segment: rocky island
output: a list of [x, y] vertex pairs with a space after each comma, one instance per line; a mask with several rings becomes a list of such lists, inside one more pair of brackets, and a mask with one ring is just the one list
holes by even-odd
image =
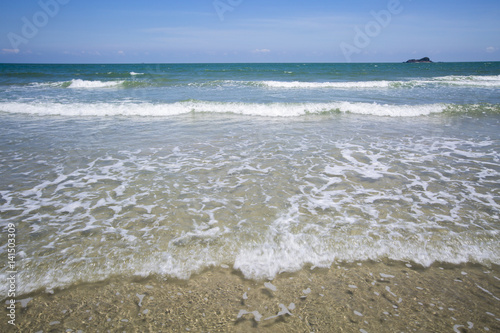
[[432, 62], [429, 57], [425, 57], [423, 58], [416, 60], [418, 59], [411, 59], [406, 61], [405, 63], [432, 63]]

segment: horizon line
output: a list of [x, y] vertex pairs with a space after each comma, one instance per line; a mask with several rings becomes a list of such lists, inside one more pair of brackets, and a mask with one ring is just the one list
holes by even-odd
[[[374, 63], [401, 64], [407, 63], [404, 61], [399, 62], [391, 61], [384, 61], [362, 62], [322, 62], [300, 61], [287, 61], [283, 62], [0, 62], [1, 66], [6, 64], [11, 65], [15, 64], [24, 65], [127, 65], [170, 64], [182, 65], [197, 64], [370, 64]], [[500, 62], [500, 60], [480, 60], [478, 61], [434, 61], [425, 64], [442, 63], [477, 63]], [[416, 63], [408, 63], [412, 65]]]

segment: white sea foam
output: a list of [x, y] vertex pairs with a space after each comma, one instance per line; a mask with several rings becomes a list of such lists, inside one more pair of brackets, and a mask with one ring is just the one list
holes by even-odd
[[[500, 75], [485, 75], [485, 76], [473, 75], [465, 76], [453, 75], [438, 77], [427, 77], [396, 80], [378, 80], [356, 81], [328, 81], [324, 82], [308, 81], [278, 81], [274, 80], [258, 81], [216, 80], [200, 82], [178, 83], [178, 87], [186, 86], [189, 87], [212, 88], [223, 88], [246, 87], [251, 86], [277, 90], [284, 89], [289, 90], [293, 89], [302, 90], [376, 90], [399, 89], [423, 87], [435, 88], [436, 86], [473, 87], [496, 88], [500, 87]], [[35, 82], [31, 83], [30, 87], [37, 88], [58, 88], [89, 89], [115, 88], [124, 86], [133, 87], [135, 86], [140, 87], [147, 85], [146, 82], [130, 84], [135, 81], [116, 80], [112, 81], [72, 79], [71, 81], [51, 82]], [[144, 75], [144, 73], [129, 72], [130, 76], [134, 77]]]
[[[338, 260], [356, 262], [386, 258], [428, 266], [436, 262], [500, 264], [497, 217], [500, 206], [496, 192], [500, 172], [498, 154], [498, 141], [425, 136], [399, 136], [395, 139], [372, 137], [368, 140], [331, 139], [325, 132], [315, 133], [301, 127], [291, 131], [303, 131], [303, 135], [272, 133], [272, 141], [265, 136], [257, 137], [254, 126], [246, 135], [240, 127], [225, 137], [204, 141], [162, 140], [159, 147], [127, 150], [127, 146], [102, 153], [101, 149], [71, 152], [50, 148], [9, 156], [6, 150], [0, 157], [0, 164], [14, 170], [31, 161], [45, 161], [43, 165], [37, 164], [37, 176], [28, 177], [32, 181], [3, 188], [0, 192], [0, 207], [5, 223], [16, 222], [20, 234], [37, 240], [23, 244], [24, 256], [18, 258], [19, 295], [43, 288], [49, 290], [70, 285], [76, 281], [99, 281], [114, 275], [145, 276], [156, 274], [186, 279], [210, 266], [231, 265], [249, 278], [272, 279], [279, 273], [299, 270], [305, 266], [328, 267]], [[14, 182], [23, 182], [26, 177], [15, 177]], [[272, 290], [275, 286], [267, 282], [266, 287]], [[6, 244], [0, 246], [0, 251], [6, 251]]]
[[423, 116], [442, 112], [448, 107], [444, 104], [407, 105], [394, 105], [374, 103], [346, 102], [316, 103], [266, 103], [217, 102], [197, 101], [180, 102], [159, 104], [126, 102], [108, 103], [73, 103], [69, 104], [57, 103], [36, 103], [6, 102], [0, 103], [0, 111], [12, 113], [17, 113], [47, 115], [76, 116], [170, 116], [185, 114], [193, 112], [220, 113], [225, 113], [269, 117], [293, 117], [334, 112], [359, 114], [379, 116], [404, 117], [410, 117]]
[[432, 78], [429, 82], [441, 83], [443, 84], [461, 86], [473, 86], [496, 87], [500, 87], [500, 75], [495, 75], [491, 76], [491, 75], [480, 76], [476, 75], [466, 76], [455, 76], [448, 76], [438, 77]]
[[296, 88], [303, 89], [317, 89], [326, 88], [347, 89], [358, 88], [362, 89], [371, 88], [387, 88], [391, 86], [392, 81], [379, 80], [381, 81], [367, 81], [347, 82], [349, 81], [341, 82], [312, 82], [290, 81], [263, 81], [259, 83], [263, 85], [272, 88], [283, 88], [292, 89]]
[[[352, 81], [335, 81], [319, 82], [297, 81], [249, 81], [219, 80], [203, 82], [189, 83], [186, 85], [198, 87], [219, 87], [252, 86], [259, 86], [274, 89], [338, 89], [343, 90], [362, 89], [393, 89], [423, 87], [431, 85], [460, 86], [468, 86], [492, 88], [500, 87], [500, 76], [479, 76], [446, 76], [394, 81], [386, 80]], [[94, 89], [119, 87], [123, 85], [125, 81], [108, 81], [92, 80], [72, 79], [71, 81], [61, 82], [37, 83], [32, 84], [33, 87], [63, 87], [81, 89]], [[131, 76], [139, 76], [144, 75], [144, 73], [129, 72]]]
[[110, 88], [114, 88], [122, 86], [125, 81], [121, 80], [117, 81], [108, 81], [92, 80], [72, 79], [71, 81], [49, 82], [35, 82], [30, 84], [30, 87], [39, 88], [60, 88], [83, 89], [89, 89]]
[[389, 81], [389, 80], [355, 81], [310, 82], [302, 81], [258, 81], [254, 83], [271, 88], [280, 89], [280, 88], [287, 89], [375, 89], [424, 87], [430, 85], [440, 84], [444, 85], [467, 86], [500, 87], [500, 75], [492, 76], [481, 76], [473, 75], [471, 76], [449, 76], [425, 78], [406, 80]]
[[77, 79], [73, 79], [69, 85], [68, 88], [86, 88], [84, 89], [91, 88], [89, 89], [96, 88], [105, 88], [116, 87], [122, 84], [123, 84], [124, 81], [93, 81]]
[[272, 283], [268, 282], [267, 282], [263, 285], [265, 285], [265, 287], [273, 291], [277, 291], [277, 289]]
[[246, 310], [242, 309], [244, 310], [240, 310], [237, 316], [238, 320], [246, 314], [253, 314], [254, 318], [255, 321], [259, 322], [261, 320], [262, 316], [258, 311], [254, 311], [250, 312]]

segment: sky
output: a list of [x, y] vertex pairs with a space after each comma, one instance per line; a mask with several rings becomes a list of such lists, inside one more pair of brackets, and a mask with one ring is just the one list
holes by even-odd
[[209, 63], [254, 62], [401, 62], [414, 58], [429, 57], [434, 61], [500, 61], [500, 0], [373, 0], [369, 1], [299, 0], [72, 0], [0, 0], [0, 63]]

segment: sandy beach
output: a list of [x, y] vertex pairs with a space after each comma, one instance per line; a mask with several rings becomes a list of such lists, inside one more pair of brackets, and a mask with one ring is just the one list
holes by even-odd
[[261, 332], [500, 332], [499, 296], [500, 292], [500, 270], [498, 266], [489, 268], [475, 265], [451, 266], [436, 265], [426, 268], [398, 262], [337, 264], [329, 269], [305, 269], [296, 273], [281, 274], [272, 281], [254, 281], [244, 279], [238, 272], [226, 267], [209, 269], [186, 281], [156, 278], [127, 280], [120, 279], [94, 284], [78, 285], [51, 293], [39, 292], [17, 301], [16, 326], [2, 325], [8, 332]]

